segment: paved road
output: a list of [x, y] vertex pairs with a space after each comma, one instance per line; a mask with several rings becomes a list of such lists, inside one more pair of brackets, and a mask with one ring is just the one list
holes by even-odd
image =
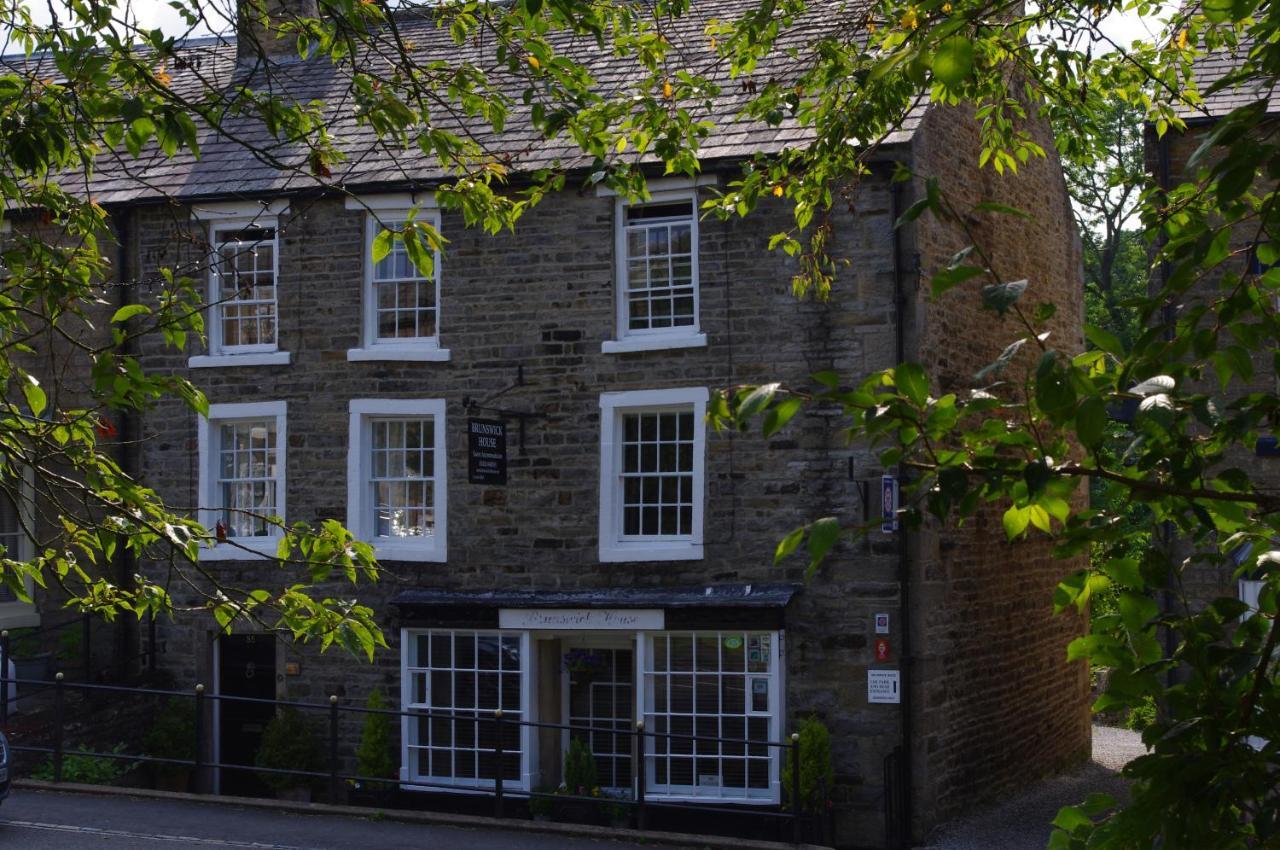
[[947, 825], [922, 850], [1044, 850], [1051, 831], [1050, 823], [1061, 807], [1080, 803], [1091, 793], [1100, 792], [1123, 798], [1127, 793], [1127, 783], [1119, 774], [1120, 767], [1145, 752], [1138, 733], [1110, 727], [1093, 726], [1093, 761], [1073, 773], [1052, 778], [1028, 787], [1016, 797], [1003, 804], [978, 812], [967, 818]]
[[0, 848], [7, 850], [126, 850], [177, 850], [181, 848], [244, 848], [256, 850], [446, 850], [639, 850], [638, 846], [519, 831], [489, 831], [352, 818], [301, 815], [223, 805], [88, 796], [16, 789], [0, 809]]

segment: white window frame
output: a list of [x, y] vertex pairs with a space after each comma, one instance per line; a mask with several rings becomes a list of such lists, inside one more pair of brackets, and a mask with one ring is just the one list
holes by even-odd
[[[770, 635], [770, 668], [767, 674], [742, 672], [748, 683], [751, 678], [767, 678], [769, 682], [769, 741], [782, 742], [782, 720], [786, 713], [784, 686], [784, 630], [744, 629], [695, 630], [672, 630], [641, 632], [637, 635], [635, 716], [645, 718], [647, 730], [655, 731], [650, 717], [658, 712], [648, 709], [653, 695], [652, 663], [654, 639], [676, 635], [697, 637], [708, 635], [742, 634], [746, 637], [757, 633]], [[654, 780], [656, 764], [655, 738], [646, 737], [643, 767], [646, 798], [706, 803], [725, 802], [736, 804], [778, 804], [781, 800], [781, 759], [784, 748], [769, 747], [769, 776], [767, 789], [742, 789], [742, 794], [724, 794], [724, 786], [684, 786], [667, 784], [659, 787]], [[748, 711], [744, 718], [764, 716], [763, 712]]]
[[428, 222], [439, 231], [441, 227], [441, 217], [432, 193], [416, 195], [399, 193], [388, 195], [346, 199], [346, 209], [366, 211], [363, 244], [363, 275], [361, 295], [361, 345], [346, 352], [348, 361], [389, 361], [448, 362], [452, 352], [440, 346], [440, 335], [442, 308], [441, 295], [441, 257], [439, 251], [434, 252], [433, 273], [435, 288], [435, 334], [430, 337], [383, 339], [377, 337], [377, 303], [375, 295], [374, 276], [376, 265], [372, 260], [372, 242], [387, 223], [394, 226], [404, 222], [412, 210], [417, 209], [416, 220]]
[[[288, 365], [291, 359], [290, 353], [281, 349], [279, 343], [281, 329], [279, 255], [280, 241], [279, 219], [288, 212], [287, 202], [233, 202], [192, 207], [192, 217], [207, 225], [210, 248], [210, 263], [206, 281], [208, 344], [208, 354], [189, 357], [188, 368], [208, 368], [232, 366], [255, 366]], [[273, 250], [273, 269], [275, 296], [276, 341], [271, 344], [224, 346], [222, 342], [221, 312], [224, 305], [218, 302], [218, 285], [215, 271], [220, 232], [246, 227], [268, 227], [274, 229]]]
[[[231, 421], [274, 418], [276, 426], [276, 515], [286, 518], [287, 420], [287, 404], [285, 400], [211, 405], [207, 416], [198, 419], [199, 520], [211, 532], [221, 517], [222, 509], [218, 485], [219, 481], [216, 465], [219, 460], [220, 424]], [[201, 549], [200, 560], [244, 560], [275, 556], [282, 534], [278, 529], [264, 537], [234, 538]]]
[[[400, 636], [401, 686], [401, 754], [400, 777], [403, 790], [424, 792], [485, 793], [495, 787], [492, 780], [476, 778], [448, 778], [410, 775], [410, 742], [416, 740], [410, 725], [413, 719], [410, 715], [414, 709], [430, 710], [430, 695], [427, 704], [414, 703], [412, 690], [412, 673], [429, 668], [409, 665], [410, 642], [420, 635], [437, 633], [454, 635], [460, 632], [477, 635], [519, 636], [521, 661], [519, 674], [521, 690], [520, 721], [532, 720], [534, 682], [531, 633], [527, 630], [472, 628], [402, 628]], [[534, 783], [533, 771], [538, 763], [535, 738], [530, 725], [520, 725], [521, 759], [520, 781], [504, 780], [504, 789], [530, 791]], [[428, 782], [431, 786], [415, 785], [410, 782]]]
[[[602, 393], [600, 397], [601, 424], [599, 543], [599, 561], [608, 563], [654, 561], [699, 560], [703, 558], [703, 529], [706, 475], [705, 449], [706, 439], [706, 409], [710, 394], [706, 387]], [[672, 411], [679, 409], [691, 409], [694, 420], [692, 534], [680, 537], [653, 536], [640, 539], [623, 537], [622, 461], [623, 414]]]
[[[34, 470], [29, 467], [24, 467], [20, 489], [21, 496], [16, 505], [18, 524], [17, 534], [18, 540], [17, 552], [7, 553], [11, 560], [28, 561], [35, 556], [35, 545], [28, 532], [35, 530], [34, 500], [35, 496]], [[41, 617], [34, 604], [16, 600], [0, 602], [0, 629], [11, 629], [35, 627], [40, 625]], [[29, 596], [34, 592], [34, 583], [31, 577], [26, 577], [24, 584]]]
[[[349, 402], [348, 491], [347, 527], [358, 538], [373, 544], [378, 559], [444, 563], [447, 559], [447, 441], [446, 402], [442, 399], [356, 399]], [[433, 472], [434, 478], [434, 533], [429, 537], [395, 539], [374, 537], [371, 494], [368, 486], [371, 472], [371, 424], [376, 418], [429, 417], [434, 420]]]
[[[701, 290], [699, 268], [699, 233], [698, 196], [694, 187], [653, 192], [649, 199], [633, 203], [619, 196], [615, 197], [614, 233], [615, 239], [615, 339], [604, 341], [601, 349], [603, 353], [621, 353], [699, 347], [707, 346], [707, 336], [701, 330]], [[689, 201], [691, 210], [691, 230], [690, 239], [694, 321], [692, 325], [667, 328], [629, 329], [627, 221], [628, 207]]]

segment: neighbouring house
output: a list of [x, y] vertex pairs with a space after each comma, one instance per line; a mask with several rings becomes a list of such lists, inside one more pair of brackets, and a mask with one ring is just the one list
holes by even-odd
[[[450, 178], [423, 156], [379, 145], [353, 120], [340, 71], [294, 57], [239, 58], [235, 39], [191, 40], [172, 72], [175, 87], [269, 72], [269, 84], [293, 99], [322, 101], [349, 160], [321, 179], [304, 167], [306, 152], [278, 151], [284, 169], [208, 133], [198, 161], [183, 154], [99, 167], [92, 190], [112, 216], [130, 291], [143, 299], [164, 267], [200, 277], [208, 286], [207, 346], [178, 356], [155, 339], [138, 342], [145, 368], [189, 374], [210, 396], [207, 420], [168, 400], [131, 426], [141, 440], [131, 462], [174, 505], [191, 505], [228, 540], [201, 553], [203, 566], [235, 585], [279, 585], [272, 530], [252, 513], [312, 521], [336, 517], [374, 544], [388, 576], [358, 596], [377, 611], [391, 646], [372, 662], [312, 650], [251, 629], [222, 635], [211, 616], [160, 622], [161, 663], [183, 686], [199, 682], [218, 694], [358, 702], [380, 687], [406, 711], [454, 711], [461, 720], [404, 721], [397, 742], [404, 794], [490, 789], [497, 768], [492, 748], [466, 719], [501, 709], [511, 719], [688, 735], [652, 741], [636, 766], [627, 734], [587, 733], [602, 785], [630, 791], [639, 777], [648, 800], [768, 810], [784, 804], [779, 750], [717, 739], [783, 740], [810, 714], [830, 728], [837, 786], [829, 791], [842, 844], [879, 844], [884, 824], [886, 761], [897, 751], [912, 835], [1089, 755], [1088, 670], [1065, 662], [1065, 644], [1083, 629], [1079, 618], [1051, 614], [1055, 582], [1081, 565], [1054, 561], [1044, 542], [1005, 543], [998, 514], [983, 514], [961, 530], [887, 531], [843, 547], [812, 577], [798, 558], [773, 566], [774, 545], [788, 530], [820, 515], [859, 521], [881, 515], [881, 466], [867, 446], [846, 445], [830, 411], [811, 409], [775, 438], [711, 432], [703, 419], [714, 389], [757, 381], [802, 383], [831, 368], [853, 380], [908, 359], [926, 364], [946, 392], [963, 392], [1018, 332], [960, 288], [931, 301], [926, 280], [968, 242], [964, 235], [928, 217], [894, 229], [923, 182], [892, 182], [897, 162], [951, 186], [958, 204], [995, 201], [1034, 211], [1032, 220], [976, 214], [970, 224], [1036, 301], [1055, 302], [1054, 337], [1078, 348], [1081, 319], [1080, 253], [1063, 178], [1046, 126], [1031, 127], [1050, 157], [1026, 165], [1014, 180], [978, 168], [978, 124], [966, 108], [921, 108], [893, 134], [849, 204], [833, 212], [831, 250], [843, 259], [829, 302], [800, 301], [789, 293], [795, 261], [765, 245], [791, 218], [783, 202], [770, 200], [744, 221], [700, 216], [699, 205], [736, 174], [744, 158], [804, 142], [803, 128], [772, 129], [735, 120], [741, 80], [728, 85], [697, 179], [652, 175], [649, 201], [633, 203], [587, 185], [586, 165], [563, 140], [538, 140], [518, 103], [492, 146], [510, 150], [513, 189], [532, 168], [565, 167], [568, 188], [545, 199], [510, 233], [490, 235], [439, 209], [433, 192]], [[508, 795], [557, 785], [567, 738], [559, 731], [524, 727], [505, 744], [504, 786]], [[371, 240], [415, 208], [450, 241], [430, 275], [421, 273], [400, 246], [374, 264]], [[215, 761], [251, 763], [265, 717], [226, 702], [213, 713]], [[454, 44], [428, 15], [399, 19], [400, 32], [423, 62], [491, 48]], [[699, 2], [665, 34], [694, 52], [705, 50], [704, 20], [751, 4]], [[625, 84], [627, 60], [599, 52], [598, 77]], [[356, 717], [343, 719], [344, 742], [360, 734]], [[566, 41], [561, 48], [587, 54], [594, 44]]]
[[[1171, 189], [1198, 176], [1189, 162], [1219, 120], [1239, 108], [1263, 102], [1266, 116], [1280, 115], [1280, 93], [1268, 84], [1246, 83], [1222, 86], [1223, 80], [1240, 65], [1240, 56], [1250, 45], [1245, 44], [1233, 50], [1225, 48], [1200, 55], [1193, 64], [1195, 87], [1206, 93], [1201, 104], [1180, 106], [1179, 114], [1186, 124], [1185, 132], [1170, 131], [1159, 137], [1151, 124], [1144, 128], [1146, 169], [1160, 189]], [[1166, 526], [1164, 544], [1182, 563], [1179, 594], [1192, 606], [1200, 609], [1220, 597], [1237, 597], [1255, 607], [1262, 583], [1239, 569], [1254, 552], [1243, 546], [1226, 559], [1208, 549], [1198, 548], [1188, 539], [1180, 537], [1172, 526]], [[1250, 450], [1238, 449], [1227, 458], [1229, 464], [1248, 470], [1254, 486], [1262, 490], [1280, 489], [1280, 445], [1275, 434], [1262, 434]], [[1253, 358], [1254, 373], [1247, 381], [1236, 375], [1224, 395], [1236, 399], [1252, 392], [1275, 393], [1278, 387], [1274, 361], [1268, 352], [1260, 351]], [[1244, 225], [1233, 230], [1230, 247], [1239, 259], [1223, 266], [1224, 271], [1262, 275], [1272, 267], [1262, 265], [1253, 249], [1255, 230]], [[1200, 281], [1175, 305], [1166, 307], [1162, 320], [1171, 326], [1179, 310], [1202, 303], [1204, 299], [1214, 297], [1221, 274], [1213, 274]], [[1169, 268], [1156, 266], [1150, 282], [1152, 293], [1163, 289]], [[1206, 374], [1203, 390], [1221, 396], [1223, 391], [1213, 374]], [[1181, 604], [1170, 595], [1164, 602], [1169, 606]]]

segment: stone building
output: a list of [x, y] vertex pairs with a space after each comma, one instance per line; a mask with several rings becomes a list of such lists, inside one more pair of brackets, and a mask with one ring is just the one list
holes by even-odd
[[[295, 646], [268, 633], [221, 634], [211, 617], [161, 623], [162, 663], [180, 683], [204, 682], [212, 693], [360, 703], [378, 687], [406, 710], [432, 710], [629, 730], [640, 719], [654, 736], [637, 767], [626, 736], [589, 735], [603, 785], [630, 790], [638, 773], [648, 800], [768, 809], [784, 803], [779, 749], [662, 736], [783, 740], [810, 714], [830, 727], [837, 787], [831, 791], [841, 843], [866, 846], [882, 841], [886, 757], [904, 746], [912, 834], [1088, 756], [1087, 670], [1064, 659], [1080, 620], [1051, 615], [1052, 587], [1078, 566], [1052, 560], [1044, 543], [1005, 544], [998, 514], [983, 514], [961, 531], [886, 532], [842, 547], [811, 577], [798, 557], [773, 566], [774, 545], [789, 530], [820, 515], [855, 521], [879, 516], [882, 469], [868, 447], [846, 445], [833, 412], [812, 408], [771, 441], [752, 433], [712, 433], [703, 420], [714, 389], [766, 380], [805, 385], [813, 372], [835, 370], [850, 380], [913, 359], [939, 377], [938, 392], [962, 392], [1017, 332], [961, 287], [931, 301], [926, 281], [967, 243], [964, 234], [930, 217], [894, 229], [926, 177], [938, 177], [962, 206], [993, 200], [1036, 212], [1031, 220], [975, 214], [969, 224], [1035, 301], [1055, 301], [1054, 337], [1078, 348], [1081, 316], [1080, 255], [1062, 175], [1045, 126], [1031, 128], [1050, 155], [1008, 178], [978, 168], [978, 124], [966, 109], [922, 108], [891, 136], [848, 206], [833, 212], [832, 252], [843, 259], [829, 302], [797, 301], [789, 291], [795, 261], [765, 246], [791, 212], [771, 199], [743, 221], [700, 216], [699, 204], [736, 175], [745, 157], [804, 142], [804, 130], [735, 123], [736, 99], [728, 94], [697, 179], [652, 176], [649, 201], [633, 203], [586, 185], [587, 168], [562, 141], [535, 143], [518, 107], [499, 141], [518, 151], [512, 173], [558, 164], [568, 169], [567, 189], [543, 200], [512, 232], [492, 236], [439, 209], [434, 192], [448, 178], [424, 158], [381, 151], [336, 108], [333, 131], [353, 155], [331, 181], [304, 177], [251, 158], [229, 140], [204, 139], [203, 155], [97, 174], [94, 192], [112, 213], [129, 274], [146, 283], [166, 267], [202, 276], [208, 287], [208, 347], [177, 355], [155, 339], [140, 342], [145, 367], [190, 375], [211, 399], [207, 420], [168, 400], [138, 422], [137, 472], [173, 505], [193, 505], [227, 540], [201, 553], [202, 566], [236, 586], [280, 585], [272, 530], [253, 513], [311, 522], [335, 517], [375, 544], [387, 577], [357, 595], [377, 612], [391, 647], [370, 662]], [[490, 788], [496, 768], [491, 745], [466, 720], [402, 723], [398, 750], [405, 791]], [[555, 787], [567, 738], [558, 731], [523, 726], [506, 744], [506, 792]], [[414, 208], [450, 241], [428, 276], [399, 249], [374, 264], [370, 244], [383, 225], [397, 225]], [[264, 717], [223, 705], [215, 714], [215, 761], [250, 759]], [[273, 78], [299, 99], [322, 99], [341, 80], [280, 59]], [[235, 43], [192, 42], [187, 67], [230, 80], [238, 72]], [[401, 25], [423, 58], [461, 51], [430, 21], [408, 18]], [[708, 2], [667, 33], [701, 50]], [[896, 163], [914, 169], [920, 181], [892, 182]], [[359, 717], [344, 719], [344, 740], [357, 738]], [[745, 2], [714, 4], [720, 16]]]
[[[1147, 173], [1159, 188], [1170, 189], [1197, 178], [1196, 168], [1189, 163], [1217, 122], [1235, 109], [1262, 102], [1270, 123], [1280, 112], [1280, 92], [1240, 84], [1216, 88], [1197, 106], [1183, 105], [1178, 112], [1186, 125], [1185, 132], [1170, 131], [1161, 138], [1150, 124], [1144, 128], [1144, 150]], [[1177, 594], [1170, 591], [1162, 602], [1167, 608], [1180, 609], [1180, 597], [1197, 610], [1222, 597], [1236, 597], [1255, 606], [1262, 582], [1240, 568], [1253, 552], [1244, 546], [1225, 559], [1208, 547], [1198, 548], [1170, 525], [1165, 527], [1162, 543], [1181, 565]], [[1280, 491], [1280, 450], [1275, 436], [1263, 433], [1251, 450], [1239, 446], [1226, 458], [1227, 464], [1248, 470], [1254, 488], [1263, 493]], [[1253, 374], [1246, 380], [1237, 374], [1225, 392], [1214, 375], [1207, 370], [1201, 385], [1195, 388], [1225, 402], [1254, 393], [1276, 394], [1278, 385], [1274, 361], [1268, 351], [1260, 350], [1253, 355]], [[1194, 65], [1195, 84], [1201, 93], [1215, 87], [1241, 63], [1236, 52], [1224, 48], [1198, 57]], [[1253, 249], [1256, 227], [1242, 226], [1233, 229], [1230, 246], [1235, 258], [1221, 267], [1226, 272], [1262, 274], [1270, 268], [1261, 265]], [[1209, 274], [1167, 308], [1160, 319], [1170, 327], [1180, 312], [1219, 296], [1220, 274]], [[1150, 280], [1151, 293], [1163, 290], [1169, 268], [1157, 265]]]

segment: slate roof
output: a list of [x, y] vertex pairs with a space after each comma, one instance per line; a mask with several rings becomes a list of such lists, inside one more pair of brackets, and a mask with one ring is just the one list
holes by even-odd
[[[1262, 99], [1268, 100], [1268, 114], [1280, 114], [1280, 90], [1272, 83], [1259, 81], [1249, 85], [1227, 86], [1206, 96], [1203, 106], [1181, 106], [1178, 110], [1179, 117], [1189, 120], [1216, 118], [1224, 116], [1235, 109]], [[1250, 47], [1250, 43], [1243, 43], [1235, 49], [1216, 51], [1197, 58], [1194, 64], [1194, 77], [1198, 89], [1202, 92], [1221, 80], [1238, 66]]]
[[719, 607], [746, 608], [784, 608], [801, 588], [794, 584], [718, 584], [701, 587], [677, 588], [606, 588], [595, 590], [511, 590], [463, 591], [421, 588], [402, 591], [392, 599], [392, 604], [407, 607], [454, 607], [458, 606], [506, 608], [586, 608], [599, 606], [612, 608], [663, 609]]
[[[207, 129], [200, 134], [200, 159], [183, 150], [171, 160], [155, 149], [136, 159], [125, 156], [99, 163], [90, 189], [96, 201], [108, 204], [169, 197], [189, 200], [278, 194], [330, 184], [350, 189], [398, 184], [429, 185], [445, 178], [436, 161], [413, 149], [397, 149], [378, 139], [371, 128], [359, 125], [346, 74], [325, 60], [284, 62], [253, 78], [253, 88], [283, 94], [299, 103], [320, 102], [330, 130], [348, 159], [333, 166], [331, 178], [312, 176], [306, 149], [277, 142], [254, 116], [229, 118], [226, 135]], [[780, 151], [811, 139], [810, 132], [789, 119], [776, 128], [735, 118], [750, 96], [741, 79], [731, 79], [727, 63], [717, 59], [705, 31], [708, 19], [731, 19], [758, 5], [757, 0], [694, 0], [688, 15], [662, 25], [676, 59], [672, 69], [693, 68], [715, 79], [723, 89], [706, 118], [716, 126], [700, 153], [703, 162]], [[495, 135], [487, 125], [439, 110], [431, 116], [438, 128], [470, 133], [491, 152], [509, 155], [513, 173], [547, 167], [582, 167], [590, 164], [568, 138], [545, 140], [531, 127], [530, 110], [519, 101], [522, 84], [494, 61], [493, 43], [472, 42], [459, 46], [431, 17], [420, 14], [396, 19], [401, 35], [416, 62], [469, 60], [483, 68], [515, 98], [503, 133]], [[783, 81], [807, 60], [803, 48], [813, 35], [840, 33], [850, 39], [864, 38], [857, 25], [868, 0], [829, 0], [818, 4], [780, 38], [781, 49], [750, 76], [761, 85], [772, 77]], [[234, 40], [218, 37], [186, 41], [176, 67], [167, 68], [175, 91], [194, 97], [209, 85], [230, 93], [247, 71], [236, 65]], [[587, 65], [600, 90], [623, 94], [643, 76], [632, 58], [615, 56], [590, 39], [561, 35], [553, 40], [557, 51]], [[888, 140], [891, 144], [909, 140], [924, 110], [918, 105]], [[385, 58], [370, 59], [376, 69], [390, 68]], [[261, 145], [266, 155], [254, 155], [245, 144]], [[786, 47], [798, 50], [788, 57]]]

